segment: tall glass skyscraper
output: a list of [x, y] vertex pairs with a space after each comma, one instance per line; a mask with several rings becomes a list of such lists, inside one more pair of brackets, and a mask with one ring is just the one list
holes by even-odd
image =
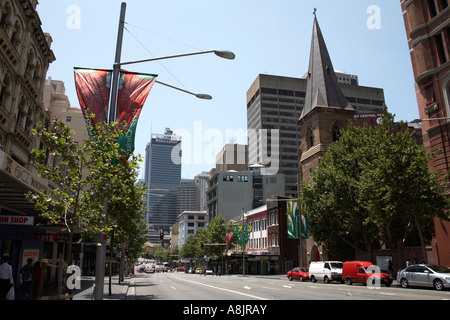
[[181, 175], [181, 137], [176, 135], [167, 127], [164, 134], [152, 134], [151, 139], [146, 148], [145, 165], [145, 181], [147, 188], [146, 201], [148, 228], [149, 234], [148, 241], [152, 243], [160, 243], [160, 233], [162, 230], [165, 234], [169, 234], [171, 226], [176, 223], [178, 214], [177, 209], [177, 189], [180, 183]]

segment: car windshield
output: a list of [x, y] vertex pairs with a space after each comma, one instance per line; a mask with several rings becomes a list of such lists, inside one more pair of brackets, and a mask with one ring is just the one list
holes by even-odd
[[306, 268], [299, 268], [299, 272], [308, 272], [308, 269]]
[[445, 267], [434, 265], [428, 265], [429, 268], [436, 272], [441, 273], [450, 273], [450, 269], [449, 269]]
[[331, 267], [333, 268], [342, 269], [343, 267], [343, 263], [330, 263]]

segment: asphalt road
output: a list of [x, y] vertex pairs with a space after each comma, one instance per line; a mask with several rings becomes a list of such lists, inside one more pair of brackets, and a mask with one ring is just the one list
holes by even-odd
[[409, 288], [405, 289], [397, 286], [385, 287], [371, 289], [361, 284], [354, 284], [350, 286], [338, 283], [313, 283], [309, 281], [301, 282], [295, 281], [288, 281], [284, 276], [270, 277], [262, 277], [235, 275], [219, 276], [178, 273], [165, 273], [147, 274], [139, 273], [130, 280], [130, 285], [127, 294], [127, 300], [188, 300], [192, 301], [205, 300], [256, 300], [352, 300], [450, 300], [450, 290], [439, 291], [425, 288]]

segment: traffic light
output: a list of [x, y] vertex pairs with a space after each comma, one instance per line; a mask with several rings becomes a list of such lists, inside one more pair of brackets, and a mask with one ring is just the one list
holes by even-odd
[[163, 240], [164, 238], [164, 232], [161, 231], [160, 234], [160, 240]]
[[204, 242], [201, 242], [201, 248], [204, 248]]
[[126, 257], [129, 257], [129, 249], [126, 249], [125, 252]]

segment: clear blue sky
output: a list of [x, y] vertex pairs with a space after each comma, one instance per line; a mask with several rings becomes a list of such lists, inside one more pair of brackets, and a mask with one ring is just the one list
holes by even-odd
[[[317, 14], [335, 69], [359, 76], [359, 85], [383, 88], [389, 110], [397, 115], [396, 120], [412, 120], [418, 117], [413, 74], [400, 3], [396, 0], [230, 0], [226, 1], [212, 0], [128, 0], [122, 61], [142, 59], [203, 50], [222, 49], [233, 51], [236, 55], [235, 61], [223, 60], [211, 54], [163, 61], [164, 68], [157, 62], [128, 66], [127, 70], [159, 74], [158, 80], [177, 86], [183, 86], [193, 92], [211, 94], [214, 100], [206, 101], [156, 84], [145, 104], [138, 125], [135, 152], [144, 155], [151, 133], [163, 133], [165, 128], [169, 127], [184, 136], [182, 177], [191, 178], [202, 171], [209, 171], [214, 165], [214, 158], [218, 148], [230, 141], [227, 132], [231, 130], [238, 143], [247, 143], [237, 133], [246, 130], [246, 93], [259, 73], [301, 78], [307, 70], [312, 31], [314, 6], [318, 9]], [[38, 10], [44, 32], [50, 33], [53, 39], [52, 48], [57, 59], [50, 67], [48, 76], [65, 82], [66, 92], [73, 106], [79, 106], [74, 87], [73, 67], [113, 68], [121, 0], [39, 0]], [[381, 10], [377, 16], [375, 11], [366, 12], [374, 4]], [[368, 28], [367, 21], [375, 23], [375, 28]]]

